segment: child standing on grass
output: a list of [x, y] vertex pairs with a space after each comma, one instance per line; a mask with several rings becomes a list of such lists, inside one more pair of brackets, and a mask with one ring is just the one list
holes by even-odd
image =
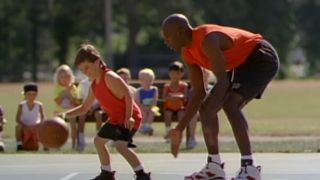
[[[56, 105], [55, 112], [56, 113], [62, 112], [75, 107], [80, 104], [80, 100], [78, 90], [74, 82], [74, 75], [71, 69], [68, 65], [61, 65], [56, 69], [55, 73], [54, 78], [56, 85], [55, 84], [54, 95], [54, 100]], [[78, 135], [79, 133], [76, 120], [76, 117], [71, 117], [73, 118], [68, 118], [69, 124], [70, 122], [71, 131], [72, 149], [76, 149], [78, 147], [79, 143]], [[84, 119], [79, 117], [80, 121]]]
[[188, 84], [185, 82], [181, 80], [184, 74], [184, 70], [183, 65], [181, 62], [175, 61], [169, 65], [169, 74], [170, 82], [165, 84], [164, 87], [163, 91], [164, 107], [164, 119], [166, 131], [164, 138], [165, 138], [168, 143], [168, 134], [171, 128], [171, 123], [173, 115], [177, 115], [178, 121], [181, 119], [184, 113], [187, 97], [188, 88]]
[[87, 99], [80, 105], [60, 115], [70, 118], [86, 113], [90, 108], [95, 99], [97, 99], [103, 109], [107, 112], [109, 119], [100, 130], [94, 140], [94, 143], [98, 153], [101, 165], [101, 174], [91, 180], [115, 180], [114, 173], [112, 170], [110, 160], [110, 154], [108, 148], [105, 146], [108, 141], [113, 140], [117, 150], [128, 162], [130, 164], [136, 175], [136, 180], [150, 180], [150, 173], [145, 173], [144, 169], [141, 162], [136, 154], [129, 146], [132, 145], [132, 139], [135, 133], [139, 128], [142, 118], [140, 109], [134, 101], [133, 96], [130, 92], [129, 88], [125, 82], [114, 72], [107, 68], [99, 53], [93, 45], [87, 44], [83, 44], [78, 51], [75, 61], [75, 65], [87, 76], [93, 81]]
[[[18, 106], [16, 117], [17, 126], [16, 127], [16, 135], [18, 142], [17, 150], [28, 150], [37, 151], [39, 148], [39, 141], [37, 131], [37, 127], [44, 119], [44, 115], [43, 106], [41, 102], [36, 100], [38, 93], [38, 88], [36, 84], [32, 83], [29, 83], [25, 85], [23, 89], [24, 89], [23, 93], [25, 97], [25, 98]], [[20, 140], [21, 142], [18, 141]]]
[[4, 144], [2, 139], [3, 133], [4, 124], [6, 123], [6, 119], [4, 117], [4, 112], [2, 106], [0, 106], [0, 152], [4, 152]]
[[157, 106], [158, 96], [158, 88], [155, 86], [153, 86], [153, 82], [155, 78], [155, 74], [154, 74], [153, 70], [152, 70], [148, 68], [145, 68], [139, 71], [139, 78], [141, 86], [141, 87], [137, 89], [136, 94], [136, 101], [140, 107], [141, 108], [143, 120], [142, 125], [139, 131], [140, 133], [144, 134], [153, 135], [153, 130], [152, 125], [156, 113], [155, 110]]

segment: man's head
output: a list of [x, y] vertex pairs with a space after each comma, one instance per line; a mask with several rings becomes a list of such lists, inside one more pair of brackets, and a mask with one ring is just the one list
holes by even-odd
[[187, 18], [182, 14], [171, 14], [173, 15], [169, 15], [167, 18], [166, 17], [162, 23], [162, 29], [166, 44], [171, 48], [176, 51], [180, 52], [181, 48], [189, 46], [191, 42], [192, 36], [192, 28]]

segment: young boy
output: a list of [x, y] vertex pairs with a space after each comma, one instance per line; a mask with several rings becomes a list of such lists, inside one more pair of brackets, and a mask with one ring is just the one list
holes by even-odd
[[183, 116], [187, 98], [188, 87], [187, 83], [181, 80], [184, 74], [184, 70], [183, 65], [181, 62], [175, 61], [169, 65], [169, 72], [170, 82], [165, 84], [164, 87], [163, 91], [164, 107], [164, 119], [166, 131], [165, 138], [168, 142], [168, 135], [169, 131], [171, 128], [171, 123], [172, 117], [175, 113], [177, 116], [179, 121], [182, 117]]
[[17, 150], [28, 150], [37, 151], [39, 147], [39, 141], [37, 133], [37, 126], [44, 120], [44, 116], [43, 107], [42, 103], [36, 100], [38, 93], [38, 86], [34, 83], [29, 83], [24, 86], [24, 89], [23, 93], [26, 98], [19, 104], [16, 116], [17, 127], [16, 128]]
[[142, 118], [140, 109], [134, 101], [129, 89], [125, 82], [114, 72], [107, 68], [100, 55], [100, 54], [93, 45], [87, 44], [83, 44], [80, 48], [75, 59], [75, 64], [92, 82], [87, 99], [80, 105], [72, 109], [60, 114], [63, 117], [73, 117], [84, 114], [89, 110], [95, 98], [98, 100], [102, 108], [108, 115], [109, 119], [100, 130], [94, 140], [95, 147], [98, 153], [101, 165], [101, 173], [92, 180], [115, 180], [114, 173], [112, 170], [110, 160], [110, 154], [108, 148], [105, 146], [108, 141], [113, 140], [116, 148], [121, 155], [128, 161], [136, 175], [136, 180], [151, 180], [150, 173], [145, 173], [144, 169], [141, 162], [136, 154], [133, 150], [128, 148], [132, 141], [133, 136], [138, 129]]

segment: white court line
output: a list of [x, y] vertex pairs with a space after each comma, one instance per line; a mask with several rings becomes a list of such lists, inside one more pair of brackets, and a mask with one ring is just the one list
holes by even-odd
[[76, 173], [71, 173], [59, 180], [69, 180], [70, 179], [78, 174], [80, 173], [78, 173], [74, 172]]

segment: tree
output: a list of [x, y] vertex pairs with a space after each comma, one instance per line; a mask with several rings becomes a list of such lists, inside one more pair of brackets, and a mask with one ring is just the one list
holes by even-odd
[[300, 37], [300, 41], [301, 45], [305, 50], [307, 55], [307, 59], [310, 64], [310, 74], [312, 74], [319, 73], [320, 69], [320, 57], [320, 45], [319, 41], [320, 37], [320, 26], [319, 22], [320, 10], [320, 1], [318, 0], [307, 0], [303, 1], [297, 0], [295, 2], [295, 7], [297, 18], [297, 23], [296, 21], [298, 32]]

